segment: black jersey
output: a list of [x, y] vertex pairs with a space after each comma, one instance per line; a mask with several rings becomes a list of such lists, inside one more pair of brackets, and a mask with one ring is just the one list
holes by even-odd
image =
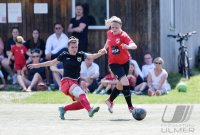
[[58, 61], [63, 62], [63, 66], [64, 70], [63, 78], [66, 78], [64, 77], [74, 79], [76, 80], [79, 79], [80, 75], [80, 67], [83, 60], [84, 62], [84, 60], [86, 56], [84, 52], [79, 52], [75, 55], [71, 55], [66, 51], [64, 51], [64, 52], [60, 54], [57, 58]]
[[[45, 75], [46, 71], [45, 73], [45, 67], [35, 68], [30, 69], [30, 68], [27, 67], [28, 71], [28, 80], [32, 81], [33, 78], [36, 73], [39, 73], [43, 80], [46, 78], [46, 73]], [[32, 64], [32, 62], [31, 62], [26, 65]], [[42, 62], [41, 60], [40, 63]]]

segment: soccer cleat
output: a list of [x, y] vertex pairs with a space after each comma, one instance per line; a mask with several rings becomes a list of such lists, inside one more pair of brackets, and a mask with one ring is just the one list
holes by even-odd
[[60, 115], [59, 116], [61, 120], [65, 120], [65, 117], [64, 117], [66, 110], [65, 112], [64, 107], [60, 107], [58, 108]]
[[89, 117], [93, 117], [94, 114], [99, 111], [100, 107], [95, 107], [91, 108], [91, 109], [89, 113]]
[[113, 113], [113, 104], [109, 99], [105, 101], [105, 102], [108, 107], [108, 111], [111, 113]]
[[133, 107], [129, 107], [129, 112], [132, 113], [134, 112], [135, 108]]

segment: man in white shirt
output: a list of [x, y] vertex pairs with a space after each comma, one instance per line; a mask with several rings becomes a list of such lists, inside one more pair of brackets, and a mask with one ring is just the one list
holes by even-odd
[[[68, 45], [68, 39], [67, 35], [63, 33], [63, 25], [60, 23], [55, 23], [54, 26], [54, 32], [56, 33], [54, 33], [48, 37], [46, 44], [45, 52], [46, 58], [46, 60], [50, 60], [55, 58], [59, 56], [59, 54], [61, 54], [65, 49], [66, 51], [66, 49]], [[56, 66], [51, 66], [50, 68], [52, 72], [54, 79], [60, 88], [60, 84], [61, 76], [63, 73], [63, 68], [62, 63], [60, 63]]]
[[68, 39], [67, 35], [63, 33], [63, 27], [61, 23], [55, 23], [54, 26], [54, 32], [56, 33], [54, 33], [48, 37], [46, 44], [45, 53], [47, 61], [48, 60], [52, 59], [52, 55], [56, 55], [59, 51], [65, 48], [67, 48], [68, 44]]
[[152, 61], [153, 61], [152, 57], [150, 53], [146, 53], [144, 56], [144, 59], [145, 65], [142, 66], [142, 71], [144, 78], [145, 82], [147, 79], [147, 77], [150, 70], [154, 69], [155, 66]]
[[[100, 74], [99, 71], [99, 67], [95, 62], [94, 64], [93, 59], [86, 58], [84, 62], [82, 62], [81, 66], [80, 77], [82, 81], [81, 80], [81, 85], [85, 84], [84, 83], [84, 82], [86, 83], [86, 87], [88, 87], [89, 91], [92, 93], [98, 86], [98, 84], [97, 79], [98, 79]], [[85, 86], [81, 86], [83, 87]]]

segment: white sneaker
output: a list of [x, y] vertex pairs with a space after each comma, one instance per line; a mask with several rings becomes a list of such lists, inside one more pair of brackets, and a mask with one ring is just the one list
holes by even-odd
[[104, 90], [103, 90], [98, 94], [105, 94], [108, 93]]
[[108, 107], [108, 111], [111, 113], [113, 113], [113, 103], [108, 100], [105, 101], [105, 102]]

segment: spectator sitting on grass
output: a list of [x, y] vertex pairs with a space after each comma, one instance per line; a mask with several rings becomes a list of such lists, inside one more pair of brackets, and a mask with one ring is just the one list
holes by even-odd
[[99, 87], [98, 86], [97, 90], [96, 90], [92, 93], [99, 94], [108, 94], [108, 91], [111, 90], [112, 91], [115, 87], [117, 83], [117, 79], [113, 73], [112, 72], [110, 68], [108, 66], [109, 73], [110, 74], [108, 74], [102, 79], [101, 79]]
[[4, 76], [1, 70], [0, 71], [0, 76], [2, 83], [1, 85], [0, 83], [0, 90], [4, 89], [6, 85], [6, 80], [5, 82]]
[[0, 36], [0, 62], [1, 66], [4, 70], [5, 71], [8, 73], [8, 80], [11, 80], [12, 77], [12, 80], [13, 84], [16, 84], [16, 75], [12, 70], [10, 66], [10, 64], [8, 60], [5, 56], [4, 54], [5, 48], [3, 41]]
[[152, 61], [153, 61], [152, 57], [150, 53], [146, 53], [144, 56], [144, 61], [145, 63], [142, 67], [142, 72], [144, 77], [144, 81], [147, 82], [147, 80], [148, 74], [150, 70], [154, 69], [155, 66]]
[[149, 87], [148, 94], [150, 96], [155, 96], [153, 95], [159, 96], [165, 94], [169, 93], [168, 92], [171, 88], [168, 82], [167, 81], [168, 74], [164, 68], [163, 70], [162, 64], [163, 66], [164, 62], [162, 58], [160, 57], [158, 57], [154, 59], [155, 68], [149, 72], [147, 80], [148, 86]]
[[[25, 66], [24, 66], [22, 70], [21, 75], [18, 75], [17, 78], [18, 82], [23, 89], [24, 92], [30, 92], [34, 89], [39, 90], [36, 88], [40, 88], [40, 90], [45, 90], [46, 88], [46, 83], [45, 85], [44, 81], [46, 77], [46, 73], [45, 75], [47, 69], [44, 67], [37, 68], [33, 69], [30, 69]], [[31, 63], [27, 63], [30, 64], [35, 64], [40, 63], [40, 50], [38, 49], [33, 49], [31, 52]], [[28, 71], [28, 75], [26, 77], [25, 72]]]
[[80, 79], [81, 77], [81, 88], [83, 88], [85, 90], [87, 87], [91, 93], [95, 91], [94, 90], [98, 87], [98, 81], [97, 81], [99, 77], [99, 66], [95, 63], [93, 62], [94, 60], [90, 58], [86, 58], [81, 64]]
[[135, 65], [132, 63], [131, 62], [129, 68], [129, 72], [127, 76], [127, 77], [129, 81], [131, 92], [132, 90], [135, 94], [139, 95], [148, 93], [147, 92], [147, 83], [143, 81], [142, 77], [137, 73], [135, 69]]

